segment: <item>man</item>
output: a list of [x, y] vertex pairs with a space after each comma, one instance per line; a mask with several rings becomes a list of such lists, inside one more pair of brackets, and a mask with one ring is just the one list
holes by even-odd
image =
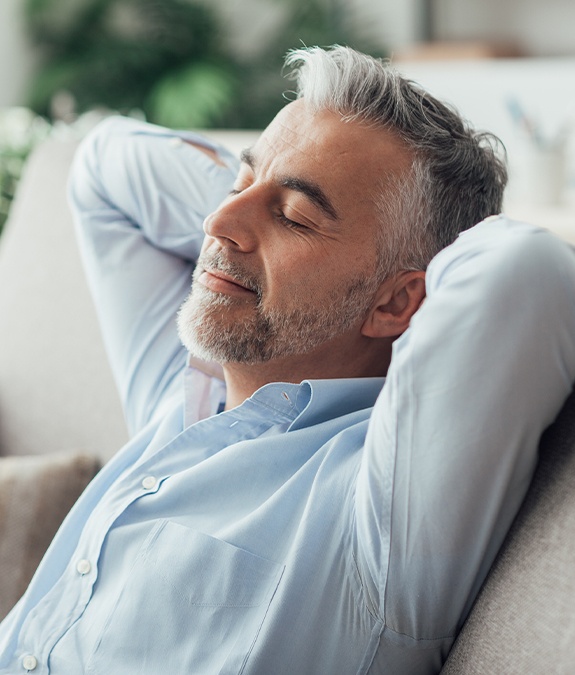
[[257, 674], [438, 673], [528, 487], [541, 431], [553, 420], [575, 377], [574, 261], [571, 249], [543, 231], [498, 217], [506, 174], [487, 139], [469, 130], [456, 114], [377, 61], [347, 49], [296, 51], [287, 60], [299, 72], [298, 98], [284, 108], [244, 156], [238, 173], [232, 155], [200, 138], [116, 118], [104, 124], [86, 140], [77, 158], [70, 189], [88, 273], [133, 438], [88, 487], [60, 530], [23, 599], [2, 625], [0, 673], [234, 673]]

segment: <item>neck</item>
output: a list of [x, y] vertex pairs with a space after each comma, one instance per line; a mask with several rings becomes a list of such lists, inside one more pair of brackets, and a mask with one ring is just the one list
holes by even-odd
[[327, 379], [373, 377], [385, 376], [391, 359], [391, 341], [361, 338], [363, 343], [360, 349], [339, 350], [335, 344], [325, 344], [306, 354], [292, 355], [260, 364], [249, 365], [238, 363], [225, 363], [223, 367], [227, 390], [226, 410], [236, 407], [252, 395], [261, 387], [272, 382], [288, 382], [297, 384], [306, 379]]

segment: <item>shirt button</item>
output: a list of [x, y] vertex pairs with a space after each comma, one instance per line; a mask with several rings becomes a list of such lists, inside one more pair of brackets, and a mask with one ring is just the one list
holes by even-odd
[[81, 575], [85, 575], [89, 573], [91, 570], [91, 564], [88, 560], [84, 559], [82, 559], [77, 562], [76, 568], [77, 572]]
[[184, 142], [180, 137], [171, 137], [169, 141], [170, 145], [174, 148], [179, 148], [183, 146]]
[[156, 486], [157, 482], [157, 478], [153, 476], [146, 476], [142, 481], [142, 487], [147, 490], [151, 490], [152, 489]]
[[22, 664], [24, 670], [31, 671], [35, 670], [38, 664], [37, 659], [32, 655], [27, 655], [23, 657]]

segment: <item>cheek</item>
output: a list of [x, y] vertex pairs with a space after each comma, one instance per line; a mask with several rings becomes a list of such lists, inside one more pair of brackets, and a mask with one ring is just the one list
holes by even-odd
[[344, 252], [336, 254], [332, 251], [327, 252], [324, 246], [313, 247], [304, 242], [281, 250], [277, 249], [266, 261], [266, 278], [268, 297], [287, 305], [295, 303], [307, 305], [313, 302], [314, 298], [323, 298], [332, 296], [335, 289], [344, 287], [351, 277], [357, 276], [357, 268], [353, 269], [347, 256]]
[[271, 279], [281, 279], [285, 281], [295, 282], [304, 279], [314, 278], [323, 275], [325, 268], [331, 266], [330, 257], [324, 247], [304, 240], [293, 237], [287, 242], [275, 242], [270, 245], [265, 260], [265, 268]]

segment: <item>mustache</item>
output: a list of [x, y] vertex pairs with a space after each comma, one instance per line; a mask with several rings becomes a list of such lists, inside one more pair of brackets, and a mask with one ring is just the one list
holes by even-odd
[[193, 275], [194, 281], [204, 271], [219, 271], [231, 277], [240, 285], [255, 293], [258, 300], [261, 300], [263, 293], [263, 285], [258, 277], [255, 276], [252, 272], [248, 272], [242, 265], [227, 259], [223, 251], [219, 250], [214, 253], [204, 253], [199, 256]]

